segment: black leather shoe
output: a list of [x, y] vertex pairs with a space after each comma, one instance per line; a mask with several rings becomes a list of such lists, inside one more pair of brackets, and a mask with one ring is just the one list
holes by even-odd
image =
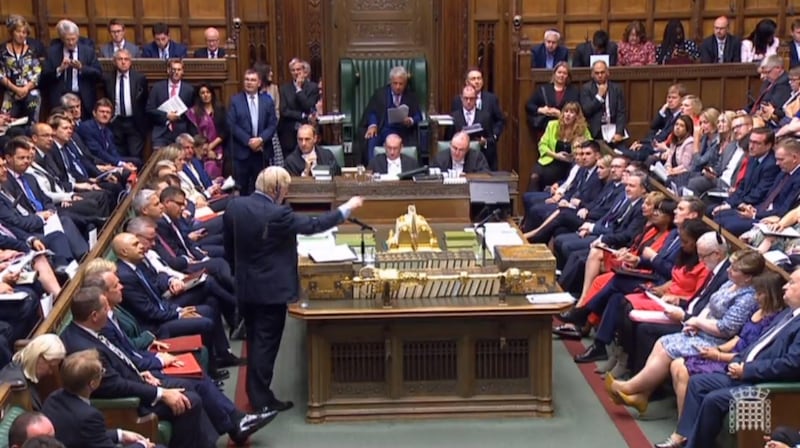
[[223, 390], [224, 386], [224, 382], [221, 380], [217, 380], [213, 382], [217, 388], [221, 390]]
[[568, 311], [563, 312], [555, 316], [557, 320], [558, 320], [564, 323], [572, 323], [581, 326], [583, 325], [590, 312], [589, 310], [583, 307], [576, 307]]
[[276, 411], [270, 411], [268, 412], [264, 412], [251, 414], [247, 414], [238, 421], [235, 428], [229, 432], [229, 436], [232, 442], [237, 445], [244, 445], [249, 437], [251, 435], [272, 421], [277, 416], [278, 412]]
[[601, 345], [593, 344], [588, 348], [581, 354], [575, 357], [574, 360], [577, 363], [586, 363], [598, 361], [607, 360], [607, 355], [605, 347]]
[[664, 441], [659, 443], [657, 443], [653, 446], [656, 448], [683, 448], [686, 444], [686, 440], [680, 442], [672, 439], [671, 436]]
[[552, 331], [554, 335], [558, 336], [563, 339], [568, 340], [580, 340], [583, 336], [582, 332], [569, 324], [564, 324], [554, 328]]
[[235, 356], [232, 352], [228, 352], [220, 356], [216, 360], [216, 365], [220, 368], [233, 367], [246, 365], [246, 358]]
[[291, 409], [294, 405], [292, 401], [286, 400], [288, 401], [281, 401], [276, 399], [266, 406], [262, 411], [263, 412], [270, 410], [281, 412]]
[[212, 380], [217, 381], [223, 381], [230, 378], [230, 373], [228, 370], [222, 369], [218, 369], [209, 373], [209, 376]]

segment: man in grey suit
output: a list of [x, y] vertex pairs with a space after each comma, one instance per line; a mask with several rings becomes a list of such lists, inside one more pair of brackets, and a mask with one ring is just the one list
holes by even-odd
[[140, 50], [138, 46], [133, 43], [126, 40], [124, 23], [118, 19], [111, 19], [108, 24], [108, 28], [112, 41], [101, 46], [100, 51], [103, 58], [112, 58], [117, 51], [121, 49], [127, 50], [132, 58], [136, 58], [139, 57]]

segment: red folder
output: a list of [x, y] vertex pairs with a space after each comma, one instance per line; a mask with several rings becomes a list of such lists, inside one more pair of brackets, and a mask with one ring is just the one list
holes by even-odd
[[203, 376], [203, 372], [200, 366], [192, 354], [186, 353], [177, 356], [178, 360], [182, 361], [184, 365], [180, 367], [173, 365], [164, 368], [163, 373], [170, 376], [176, 376], [192, 378], [200, 378]]
[[[203, 345], [200, 335], [194, 334], [196, 335], [190, 335], [159, 340], [169, 345], [169, 347], [166, 351], [172, 353], [182, 353], [193, 352], [201, 349]], [[150, 351], [156, 351], [158, 350], [152, 349]]]

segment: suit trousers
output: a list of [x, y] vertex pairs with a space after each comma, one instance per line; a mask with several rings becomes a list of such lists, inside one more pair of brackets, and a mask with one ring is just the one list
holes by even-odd
[[715, 217], [715, 221], [721, 225], [725, 229], [737, 236], [739, 236], [752, 228], [756, 220], [744, 218], [738, 215], [738, 211], [734, 209], [726, 210], [721, 212]]
[[223, 434], [229, 432], [234, 429], [236, 420], [237, 422], [243, 414], [236, 409], [234, 405], [214, 383], [205, 375], [201, 378], [187, 378], [173, 377], [164, 375], [161, 371], [154, 375], [170, 385], [168, 387], [183, 388], [189, 391], [194, 391], [201, 399], [203, 407], [213, 426], [218, 434]]
[[137, 128], [134, 117], [125, 117], [117, 116], [111, 124], [111, 128], [113, 133], [116, 146], [124, 156], [134, 158], [141, 160], [143, 158], [144, 140], [144, 134], [146, 130]]
[[555, 255], [556, 255], [558, 267], [563, 269], [571, 255], [579, 251], [588, 251], [592, 242], [598, 237], [592, 235], [588, 235], [582, 239], [577, 233], [567, 233], [558, 236], [554, 240]]
[[544, 244], [548, 243], [551, 239], [563, 234], [576, 232], [585, 221], [579, 217], [574, 209], [564, 208], [560, 208], [557, 216], [547, 224], [533, 237], [531, 242]]
[[[219, 435], [214, 429], [213, 425], [205, 411], [201, 397], [191, 389], [183, 392], [190, 401], [192, 407], [187, 407], [186, 412], [176, 416], [167, 405], [160, 401], [152, 407], [146, 407], [142, 408], [144, 414], [153, 412], [161, 419], [171, 422], [173, 428], [169, 448], [214, 448]], [[165, 387], [170, 387], [174, 384], [171, 379], [167, 379], [161, 384]]]
[[287, 308], [286, 304], [262, 304], [240, 303], [240, 310], [244, 318], [248, 351], [247, 364], [246, 389], [251, 406], [255, 411], [271, 405], [277, 400], [271, 388], [271, 383], [274, 373], [274, 366], [280, 346], [282, 336], [285, 325]]
[[714, 446], [714, 441], [721, 429], [732, 399], [731, 389], [743, 385], [741, 381], [732, 379], [723, 373], [691, 375], [686, 394], [683, 413], [678, 423], [676, 432], [687, 438], [686, 448], [704, 448]]
[[233, 164], [233, 177], [240, 190], [240, 195], [250, 195], [255, 189], [255, 181], [258, 175], [265, 167], [265, 165], [262, 152], [251, 152], [247, 159], [234, 159]]

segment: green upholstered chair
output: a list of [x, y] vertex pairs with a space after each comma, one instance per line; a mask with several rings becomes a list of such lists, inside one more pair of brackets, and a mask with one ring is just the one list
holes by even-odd
[[327, 149], [332, 152], [339, 167], [345, 167], [345, 156], [344, 149], [343, 145], [320, 145], [321, 148]]
[[427, 63], [424, 58], [402, 59], [352, 59], [346, 58], [340, 60], [340, 111], [346, 116], [343, 128], [344, 142], [355, 142], [357, 146], [365, 147], [363, 133], [357, 136], [358, 126], [370, 98], [376, 89], [387, 84], [390, 70], [396, 66], [403, 66], [409, 73], [409, 88], [413, 90], [418, 98], [423, 119], [418, 125], [417, 136], [418, 141], [417, 145], [419, 154], [427, 157], [428, 125], [427, 119], [428, 93]]
[[[418, 160], [418, 152], [416, 146], [403, 146], [401, 153], [408, 156]], [[385, 153], [385, 148], [382, 146], [375, 146], [375, 155], [381, 154]]]
[[3, 412], [2, 419], [0, 422], [0, 448], [8, 448], [8, 439], [10, 428], [13, 422], [19, 415], [23, 414], [26, 410], [21, 407], [12, 405], [5, 408]]
[[[446, 140], [438, 140], [437, 143], [437, 153], [444, 151], [449, 151], [450, 146], [450, 142]], [[475, 141], [471, 141], [469, 145], [470, 150], [480, 150], [479, 142]]]

